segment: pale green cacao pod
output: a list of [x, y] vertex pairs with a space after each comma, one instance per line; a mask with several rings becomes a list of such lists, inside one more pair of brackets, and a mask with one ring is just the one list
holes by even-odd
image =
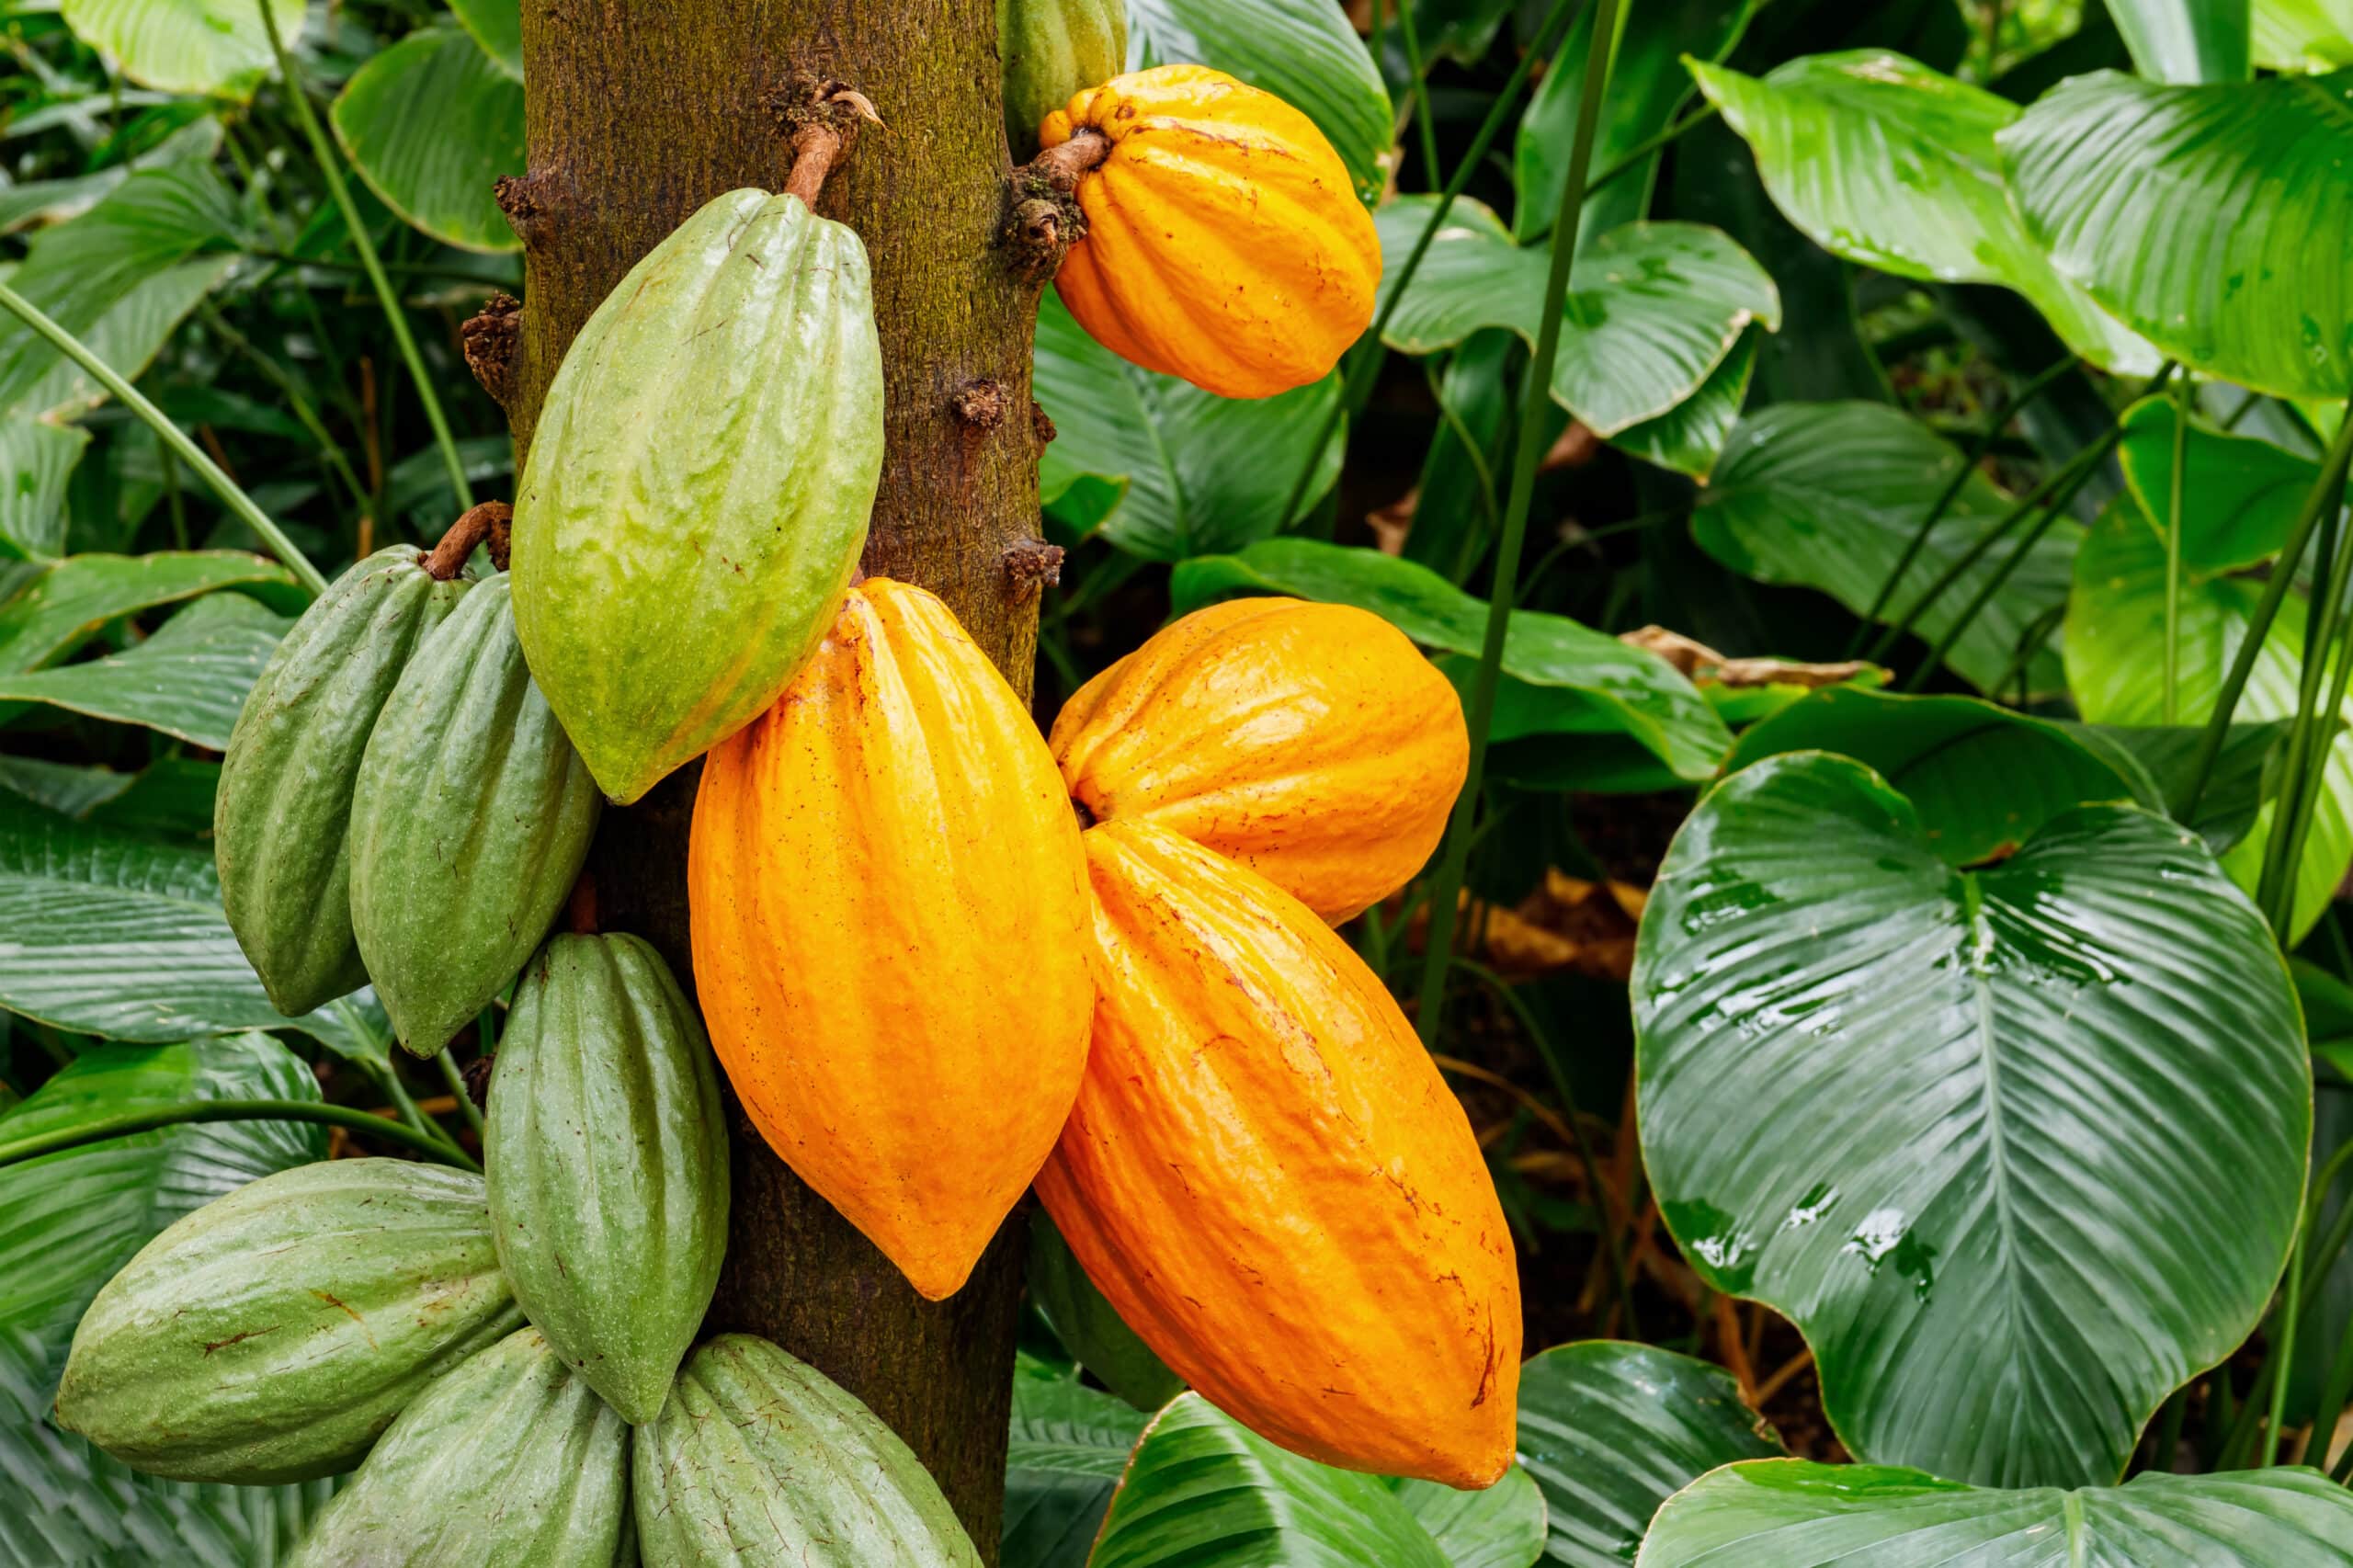
[[159, 1234], [100, 1290], [78, 1325], [56, 1401], [58, 1421], [133, 1468], [185, 1481], [252, 1483], [301, 1481], [350, 1469], [399, 1412], [441, 1374], [520, 1326], [523, 1319], [495, 1261], [482, 1177], [438, 1166], [381, 1158], [315, 1163], [257, 1179], [188, 1214]]
[[1126, 71], [1127, 21], [1125, 0], [997, 0], [996, 6], [1006, 135], [1014, 159], [1024, 163], [1038, 153], [1040, 124], [1051, 110], [1064, 108], [1075, 94], [1103, 84]]
[[729, 1150], [714, 1060], [700, 1023], [663, 959], [634, 936], [560, 934], [547, 941], [521, 975], [494, 1062], [484, 1142], [490, 1208], [501, 1262], [529, 1320], [585, 1380], [633, 1426], [654, 1419], [701, 1323], [719, 1276], [728, 1227]]
[[615, 1568], [622, 1562], [628, 1516], [629, 1427], [555, 1354], [540, 1333], [527, 1327], [480, 1352], [419, 1396], [387, 1430], [353, 1479], [313, 1526], [289, 1568]]
[[313, 602], [281, 642], [245, 699], [222, 764], [214, 815], [216, 858], [227, 918], [276, 1007], [291, 1017], [306, 1013], [367, 983], [349, 915], [347, 819], [359, 761], [379, 713], [421, 637], [447, 617], [469, 585], [462, 579], [438, 582], [424, 569], [422, 551], [404, 544], [379, 551], [354, 565]]
[[749, 1335], [727, 1335], [711, 1340], [690, 1356], [660, 1417], [637, 1431], [632, 1464], [634, 1505], [642, 1558], [647, 1568], [734, 1568], [773, 1563], [805, 1568], [975, 1568], [981, 1559], [938, 1486], [904, 1444], [858, 1400], [772, 1344]]
[[567, 897], [585, 858], [601, 803], [589, 774], [529, 675], [516, 634], [508, 578], [504, 574], [477, 585], [420, 646], [386, 704], [366, 748], [354, 790], [350, 821], [352, 922], [368, 971], [404, 1047], [430, 1057], [506, 987], [537, 946]]
[[855, 232], [813, 214], [798, 198], [745, 188], [715, 198], [647, 255], [608, 296], [575, 337], [549, 391], [515, 502], [512, 561], [518, 627], [534, 672], [606, 794], [624, 804], [756, 717], [779, 696], [829, 627], [862, 548], [882, 459], [883, 392], [867, 257]]
[[1070, 1354], [1116, 1395], [1141, 1410], [1156, 1411], [1187, 1386], [1132, 1330], [1092, 1282], [1041, 1205], [1031, 1216], [1027, 1277], [1029, 1294]]

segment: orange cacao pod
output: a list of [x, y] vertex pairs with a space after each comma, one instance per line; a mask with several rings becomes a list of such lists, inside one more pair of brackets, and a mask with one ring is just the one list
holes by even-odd
[[1051, 758], [1022, 703], [938, 598], [911, 585], [873, 578], [852, 590], [813, 659], [766, 715], [709, 753], [693, 815], [688, 869], [693, 958], [701, 1005], [717, 1055], [749, 1114], [779, 1156], [886, 1253], [921, 1293], [937, 1300], [956, 1290], [1054, 1143], [1083, 1070], [1092, 995], [1086, 954], [1086, 893], [1077, 825]]
[[1384, 986], [1314, 914], [1255, 874], [1152, 823], [1113, 821], [1083, 835], [1094, 893], [1097, 999], [1087, 1069], [1067, 1126], [1036, 1187], [1070, 1248], [1118, 1312], [1174, 1370], [1222, 1408], [1273, 1441], [1329, 1464], [1475, 1487], [1493, 1483], [1512, 1462], [1522, 1319], [1512, 1242], [1483, 1156], [1466, 1117]]
[[1097, 340], [1134, 364], [1180, 377], [1223, 397], [1259, 398], [1317, 381], [1370, 323], [1381, 262], [1377, 233], [1337, 153], [1308, 117], [1279, 98], [1204, 66], [1168, 65], [1131, 73], [1078, 94], [1040, 125], [1040, 141], [1051, 150], [1088, 131], [1108, 139], [1109, 153], [1076, 187], [1087, 231], [1063, 259], [1055, 283], [1072, 314]]
[[1358, 608], [1282, 598], [1248, 598], [1218, 605], [1182, 618], [1089, 682], [1070, 699], [1054, 722], [1050, 744], [1074, 798], [1098, 820], [1151, 820], [1249, 867], [1336, 925], [1404, 885], [1437, 846], [1468, 767], [1467, 732], [1457, 694], [1448, 680], [1383, 619]]

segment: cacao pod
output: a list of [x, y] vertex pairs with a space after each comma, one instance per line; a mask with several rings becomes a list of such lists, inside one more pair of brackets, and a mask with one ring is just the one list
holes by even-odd
[[902, 1440], [855, 1397], [771, 1343], [745, 1335], [723, 1335], [690, 1356], [660, 1417], [637, 1432], [631, 1467], [640, 1551], [646, 1568], [733, 1568], [740, 1564], [788, 1563], [801, 1568], [977, 1568], [981, 1558], [935, 1482]]
[[1154, 1351], [1211, 1402], [1268, 1439], [1328, 1464], [1474, 1487], [1491, 1484], [1512, 1462], [1522, 1315], [1512, 1242], [1479, 1146], [1462, 1110], [1384, 986], [1313, 912], [1253, 873], [1151, 822], [1108, 822], [1084, 834], [1096, 903], [1098, 998], [1086, 1074], [1065, 1131], [1036, 1186], [1086, 1272]]
[[1039, 150], [1039, 129], [1045, 117], [1082, 90], [1114, 77], [1124, 69], [1127, 47], [1126, 0], [997, 0], [996, 12], [1007, 142], [1017, 162], [1025, 162]]
[[923, 1295], [938, 1300], [957, 1290], [1052, 1145], [1083, 1068], [1092, 994], [1086, 955], [1086, 896], [1075, 821], [1045, 745], [1019, 700], [938, 598], [905, 584], [872, 578], [852, 591], [813, 660], [768, 714], [709, 756], [691, 825], [688, 883], [697, 985], [717, 1054], [745, 1108], [778, 1154], [888, 1255]]
[[484, 1143], [488, 1198], [500, 1261], [528, 1317], [579, 1375], [633, 1426], [656, 1415], [714, 1291], [726, 1238], [730, 1154], [716, 1073], [703, 1029], [664, 960], [645, 942], [628, 935], [551, 937], [519, 979], [492, 1077]]
[[357, 562], [309, 607], [278, 646], [244, 701], [222, 763], [214, 813], [215, 848], [223, 904], [231, 926], [278, 1010], [301, 1016], [367, 983], [349, 915], [347, 820], [359, 760], [381, 710], [421, 637], [448, 615], [469, 585], [463, 578], [438, 582], [423, 566], [423, 551], [398, 544]]
[[136, 1470], [188, 1481], [253, 1483], [302, 1481], [351, 1468], [399, 1412], [437, 1377], [521, 1325], [521, 1315], [496, 1264], [482, 1177], [437, 1166], [378, 1158], [314, 1163], [256, 1180], [188, 1214], [161, 1233], [99, 1291], [77, 1328], [56, 1401], [59, 1422]]
[[620, 1563], [629, 1504], [630, 1440], [628, 1424], [566, 1368], [539, 1332], [526, 1327], [483, 1350], [436, 1383], [401, 1414], [305, 1536], [289, 1568], [613, 1568]]
[[623, 804], [760, 713], [781, 692], [825, 631], [861, 551], [883, 456], [883, 388], [867, 256], [854, 231], [812, 213], [798, 197], [744, 188], [713, 199], [634, 267], [575, 337], [549, 391], [515, 502], [511, 560], [518, 630], [535, 674], [604, 792]]
[[1032, 1211], [1026, 1282], [1029, 1296], [1069, 1354], [1117, 1396], [1141, 1410], [1155, 1411], [1183, 1390], [1183, 1382], [1153, 1353], [1087, 1278], [1043, 1208]]
[[417, 1055], [431, 1056], [504, 989], [533, 950], [569, 893], [585, 857], [601, 803], [592, 778], [531, 678], [517, 639], [508, 578], [503, 574], [479, 584], [422, 642], [384, 707], [360, 763], [350, 816], [352, 922], [369, 975], [404, 1045]]
[[1409, 642], [1382, 618], [1353, 607], [1253, 597], [1217, 605], [1182, 618], [1087, 683], [1066, 702], [1050, 739], [1073, 798], [1098, 820], [1154, 821], [1252, 869], [1336, 925], [1404, 886], [1437, 847], [1468, 767], [1468, 734], [1455, 688]]
[[1108, 140], [1109, 154], [1076, 186], [1087, 230], [1063, 259], [1055, 285], [1074, 319], [1097, 341], [1134, 364], [1179, 377], [1226, 398], [1261, 398], [1321, 379], [1364, 331], [1371, 318], [1381, 261], [1376, 231], [1338, 154], [1309, 118], [1279, 98], [1201, 65], [1165, 65], [1120, 76], [1078, 94], [1042, 122], [1040, 141], [1048, 151], [1089, 131]]

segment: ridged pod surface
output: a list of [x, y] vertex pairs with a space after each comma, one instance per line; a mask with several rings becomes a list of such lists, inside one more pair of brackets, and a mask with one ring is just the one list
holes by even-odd
[[1316, 381], [1328, 372], [1370, 323], [1381, 263], [1375, 228], [1338, 154], [1308, 117], [1277, 97], [1202, 65], [1165, 65], [1123, 75], [1078, 94], [1040, 127], [1042, 146], [1054, 149], [1084, 130], [1099, 132], [1112, 144], [1107, 159], [1078, 181], [1077, 198], [1088, 228], [1062, 263], [1055, 285], [1074, 317], [1099, 342], [1132, 363], [1178, 377], [1227, 398], [1264, 397]]
[[715, 1066], [700, 1024], [662, 958], [634, 936], [558, 934], [542, 946], [519, 980], [492, 1076], [484, 1145], [488, 1197], [500, 1260], [529, 1320], [598, 1394], [634, 1426], [654, 1418], [701, 1322], [718, 1278], [726, 1238], [730, 1156]]
[[812, 663], [767, 716], [710, 754], [701, 778], [690, 840], [688, 883], [697, 989], [719, 1058], [745, 1108], [780, 1157], [884, 1251], [924, 1295], [937, 1300], [956, 1290], [1052, 1146], [1083, 1069], [1092, 994], [1086, 957], [1086, 896], [1076, 824], [1051, 757], [1022, 704], [939, 599], [904, 584], [875, 578], [852, 590]]
[[629, 1426], [565, 1366], [537, 1330], [526, 1328], [481, 1351], [423, 1394], [401, 1415], [304, 1538], [288, 1568], [589, 1568], [620, 1564], [629, 1515]]
[[1325, 1463], [1475, 1488], [1494, 1483], [1512, 1460], [1522, 1312], [1512, 1242], [1482, 1154], [1464, 1113], [1383, 985], [1313, 913], [1254, 874], [1152, 823], [1108, 823], [1085, 833], [1097, 909], [1098, 1002], [1085, 1085], [1038, 1191], [1086, 1273], [1147, 1345], [1211, 1402], [1267, 1438]]
[[478, 585], [422, 642], [387, 703], [365, 750], [354, 791], [350, 821], [352, 921], [369, 975], [404, 1047], [430, 1057], [506, 986], [538, 944], [564, 902], [584, 862], [601, 804], [594, 781], [533, 681], [516, 634], [508, 577], [502, 574]]
[[1007, 143], [1017, 162], [1028, 160], [1038, 151], [1040, 126], [1048, 114], [1063, 107], [1074, 95], [1118, 75], [1124, 69], [1127, 48], [1126, 0], [997, 0], [996, 10]]
[[636, 265], [574, 338], [549, 392], [516, 496], [512, 550], [518, 631], [542, 687], [606, 794], [623, 804], [763, 711], [785, 687], [826, 630], [861, 551], [882, 461], [883, 388], [867, 256], [854, 231], [813, 214], [798, 197], [742, 188], [711, 199]]
[[1467, 730], [1454, 687], [1382, 618], [1355, 608], [1280, 598], [1249, 598], [1216, 605], [1182, 618], [1079, 688], [1056, 718], [1050, 743], [1074, 798], [1100, 821], [1153, 821], [1254, 869], [1336, 925], [1404, 886], [1437, 847], [1468, 767]]
[[1156, 1411], [1183, 1390], [1183, 1383], [1121, 1318], [1087, 1277], [1043, 1208], [1032, 1210], [1026, 1278], [1029, 1295], [1070, 1355], [1116, 1395], [1142, 1411]]
[[78, 1327], [57, 1398], [58, 1421], [133, 1468], [179, 1480], [249, 1483], [305, 1480], [350, 1469], [404, 1405], [459, 1362], [521, 1326], [522, 1318], [495, 1259], [481, 1176], [422, 1164], [379, 1158], [315, 1163], [256, 1180], [188, 1214], [157, 1236], [98, 1292]]
[[699, 1347], [688, 1361], [660, 1417], [637, 1432], [631, 1466], [639, 1543], [644, 1568], [751, 1568], [767, 1563], [812, 1568], [978, 1568], [981, 1559], [935, 1482], [902, 1440], [852, 1395], [769, 1342], [744, 1335], [724, 1335]]
[[421, 638], [449, 614], [469, 585], [463, 578], [438, 582], [422, 567], [423, 551], [398, 544], [357, 562], [309, 607], [278, 645], [245, 699], [222, 763], [214, 812], [215, 850], [224, 907], [240, 944], [278, 1011], [298, 1017], [367, 983], [349, 914], [347, 820], [359, 761], [379, 713]]

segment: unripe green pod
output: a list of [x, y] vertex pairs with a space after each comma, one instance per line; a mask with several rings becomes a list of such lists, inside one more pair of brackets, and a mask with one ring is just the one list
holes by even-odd
[[764, 1339], [728, 1334], [705, 1344], [689, 1358], [660, 1417], [637, 1432], [632, 1462], [634, 1506], [642, 1557], [646, 1568], [739, 1568], [745, 1564], [789, 1563], [798, 1568], [978, 1568], [979, 1555], [933, 1479], [902, 1441], [862, 1403], [816, 1371]]
[[463, 578], [438, 582], [424, 569], [421, 551], [399, 544], [357, 562], [313, 603], [282, 640], [246, 698], [223, 759], [214, 814], [215, 851], [227, 919], [276, 1007], [289, 1016], [301, 1016], [362, 985], [367, 977], [351, 928], [346, 824], [360, 758], [378, 715], [421, 638], [448, 616], [469, 585]]
[[1155, 1412], [1185, 1389], [1185, 1384], [1134, 1332], [1091, 1281], [1040, 1204], [1031, 1215], [1027, 1276], [1029, 1294], [1070, 1354], [1115, 1394], [1138, 1409]]
[[610, 1568], [624, 1562], [628, 1517], [629, 1427], [566, 1367], [538, 1331], [526, 1328], [484, 1349], [435, 1384], [399, 1416], [304, 1539], [288, 1568]]
[[1051, 110], [1064, 108], [1074, 95], [1108, 81], [1126, 71], [1127, 21], [1125, 0], [996, 0], [1006, 126], [1009, 148], [1016, 162], [1026, 162], [1038, 153], [1040, 124]]
[[605, 793], [622, 804], [755, 718], [779, 696], [829, 628], [862, 549], [883, 454], [883, 392], [867, 257], [855, 232], [813, 214], [798, 197], [744, 188], [714, 198], [639, 262], [581, 328], [550, 388], [515, 501], [512, 560], [518, 628], [534, 672]]
[[636, 937], [559, 934], [545, 943], [520, 977], [492, 1076], [484, 1144], [489, 1201], [500, 1260], [529, 1318], [582, 1378], [633, 1426], [654, 1419], [701, 1323], [718, 1278], [726, 1239], [730, 1154], [715, 1063], [700, 1023], [663, 959]]
[[481, 582], [422, 643], [384, 707], [359, 767], [350, 817], [352, 924], [369, 975], [404, 1047], [429, 1057], [506, 987], [562, 908], [584, 862], [601, 804], [593, 780], [532, 679], [516, 634], [506, 575]]
[[495, 1261], [482, 1177], [438, 1166], [381, 1158], [314, 1163], [256, 1180], [187, 1215], [158, 1235], [99, 1291], [77, 1328], [56, 1402], [58, 1422], [137, 1470], [185, 1481], [255, 1483], [301, 1481], [350, 1469], [399, 1412], [439, 1375], [520, 1326], [523, 1319]]

